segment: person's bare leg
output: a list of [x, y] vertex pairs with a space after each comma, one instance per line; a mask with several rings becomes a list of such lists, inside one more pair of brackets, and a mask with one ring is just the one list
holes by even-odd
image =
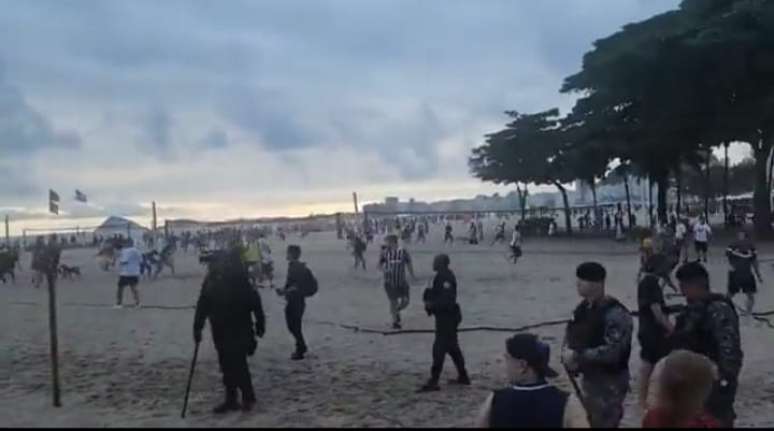
[[119, 308], [122, 304], [123, 294], [124, 286], [119, 286], [117, 292], [117, 297], [116, 306], [119, 306]]
[[755, 304], [755, 294], [753, 293], [750, 293], [746, 294], [747, 299], [746, 302], [746, 308], [747, 314], [748, 316], [752, 316], [753, 311]]
[[132, 285], [130, 286], [135, 302], [136, 307], [140, 307], [141, 303], [140, 302], [140, 298], [138, 289], [137, 285]]
[[647, 405], [648, 393], [649, 389], [650, 377], [653, 371], [653, 365], [645, 361], [642, 361], [640, 370], [639, 393], [639, 403], [643, 411], [647, 409]]

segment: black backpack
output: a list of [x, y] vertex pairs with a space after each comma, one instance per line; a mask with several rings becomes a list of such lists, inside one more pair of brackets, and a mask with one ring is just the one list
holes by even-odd
[[318, 283], [315, 276], [309, 268], [305, 266], [305, 274], [302, 286], [300, 286], [300, 290], [304, 297], [312, 297], [317, 293], [318, 289]]

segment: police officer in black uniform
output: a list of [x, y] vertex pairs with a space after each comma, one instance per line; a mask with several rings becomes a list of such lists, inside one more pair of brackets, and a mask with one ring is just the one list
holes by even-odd
[[569, 372], [582, 374], [582, 386], [586, 408], [589, 414], [592, 427], [599, 428], [617, 428], [623, 416], [623, 403], [629, 388], [629, 363], [633, 325], [632, 318], [627, 309], [616, 299], [605, 294], [606, 269], [597, 262], [589, 262], [579, 265], [576, 272], [578, 293], [583, 299], [574, 312], [572, 321], [568, 324], [565, 341], [565, 350], [562, 355], [563, 363]]
[[[255, 407], [256, 399], [246, 358], [253, 355], [257, 347], [255, 336], [263, 337], [265, 330], [265, 319], [260, 297], [250, 284], [247, 271], [241, 259], [239, 249], [235, 247], [217, 254], [210, 262], [197, 304], [194, 323], [194, 341], [200, 343], [205, 322], [209, 318], [213, 341], [216, 349], [226, 391], [226, 401], [214, 409], [214, 413], [220, 414], [241, 409], [248, 411]], [[237, 389], [241, 390], [242, 402], [241, 407], [237, 399]]]
[[432, 287], [425, 290], [423, 296], [426, 312], [435, 317], [435, 338], [433, 346], [433, 364], [431, 368], [431, 378], [425, 385], [420, 388], [418, 392], [440, 391], [438, 384], [446, 354], [451, 357], [458, 371], [458, 379], [449, 382], [453, 384], [470, 385], [470, 380], [465, 367], [465, 361], [459, 345], [457, 330], [462, 319], [461, 310], [457, 302], [457, 284], [455, 274], [449, 269], [450, 259], [446, 254], [441, 254], [434, 257], [433, 268], [436, 273], [432, 283]]
[[743, 363], [739, 326], [739, 320], [734, 304], [724, 295], [711, 292], [709, 286], [709, 274], [699, 261], [682, 265], [676, 274], [682, 292], [686, 298], [688, 305], [677, 318], [674, 333], [671, 338], [673, 348], [689, 350], [706, 356], [717, 365], [719, 377], [705, 406], [708, 412], [725, 427], [733, 427], [736, 416], [733, 405], [735, 401], [738, 379]]

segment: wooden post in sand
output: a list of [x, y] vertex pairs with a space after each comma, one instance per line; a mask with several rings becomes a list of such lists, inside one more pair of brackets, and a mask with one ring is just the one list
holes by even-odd
[[57, 323], [56, 310], [56, 271], [49, 268], [46, 275], [48, 285], [49, 297], [49, 318], [50, 340], [50, 347], [52, 374], [53, 403], [54, 407], [61, 407], [59, 378], [58, 349]]
[[154, 200], [152, 203], [152, 229], [154, 238], [154, 240], [157, 233], [157, 218], [156, 203]]

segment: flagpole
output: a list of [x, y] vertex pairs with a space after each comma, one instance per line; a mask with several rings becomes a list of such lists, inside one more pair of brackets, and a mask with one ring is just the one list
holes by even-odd
[[[61, 407], [60, 389], [58, 347], [57, 310], [56, 290], [57, 272], [56, 264], [59, 260], [58, 244], [53, 243], [49, 243], [46, 255], [52, 259], [51, 252], [56, 250], [56, 255], [52, 262], [48, 262], [45, 270], [49, 296], [49, 320], [50, 342], [50, 349], [53, 407]], [[58, 204], [60, 200], [57, 193], [50, 189], [49, 192], [49, 211], [57, 215], [59, 209]]]

